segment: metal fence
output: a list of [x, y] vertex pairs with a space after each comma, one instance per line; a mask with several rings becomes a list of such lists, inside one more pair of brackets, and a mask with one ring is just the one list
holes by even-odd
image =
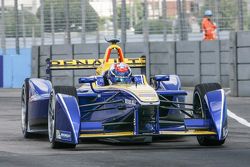
[[0, 25], [1, 37], [1, 47], [4, 53], [6, 48], [16, 48], [17, 54], [20, 48], [29, 48], [35, 45], [65, 44], [94, 43], [104, 42], [104, 38], [119, 37], [123, 43], [128, 42], [157, 41], [202, 40], [202, 34], [200, 28], [201, 21], [205, 10], [209, 9], [213, 11], [213, 20], [217, 23], [219, 39], [229, 39], [229, 31], [250, 30], [250, 4], [249, 0], [159, 0], [1, 0], [1, 21]]

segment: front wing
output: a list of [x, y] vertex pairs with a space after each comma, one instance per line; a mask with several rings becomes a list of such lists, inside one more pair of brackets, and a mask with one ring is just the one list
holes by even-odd
[[[57, 94], [56, 103], [57, 104], [56, 111], [57, 114], [56, 119], [56, 140], [62, 142], [75, 144], [79, 144], [79, 139], [84, 138], [112, 138], [125, 137], [148, 136], [168, 136], [172, 135], [191, 136], [196, 136], [200, 135], [205, 136], [210, 136], [208, 135], [217, 136], [218, 140], [223, 140], [227, 135], [225, 131], [227, 126], [226, 117], [226, 111], [225, 96], [222, 90], [218, 90], [216, 91], [210, 92], [205, 95], [206, 97], [209, 108], [209, 112], [211, 115], [211, 119], [184, 119], [184, 123], [183, 125], [168, 127], [170, 128], [163, 128], [159, 127], [159, 119], [160, 118], [156, 117], [156, 124], [158, 125], [152, 133], [141, 133], [135, 128], [131, 131], [124, 131], [108, 132], [103, 129], [103, 125], [99, 122], [81, 122], [81, 115], [79, 109], [78, 103], [76, 101], [75, 97], [61, 94]], [[138, 112], [136, 109], [134, 112], [134, 126], [138, 128]]]

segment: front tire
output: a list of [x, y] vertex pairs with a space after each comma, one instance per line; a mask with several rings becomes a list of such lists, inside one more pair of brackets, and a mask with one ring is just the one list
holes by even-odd
[[56, 103], [56, 94], [59, 93], [71, 95], [76, 97], [76, 90], [74, 87], [64, 86], [54, 86], [54, 88], [50, 95], [49, 105], [48, 110], [48, 132], [49, 140], [53, 149], [68, 148], [75, 148], [76, 146], [76, 144], [63, 143], [61, 142], [56, 141], [56, 121], [55, 123], [56, 117], [55, 107]]
[[21, 125], [22, 131], [24, 138], [29, 138], [33, 137], [33, 134], [29, 132], [28, 131], [29, 127], [28, 129], [29, 124], [28, 115], [28, 111], [29, 95], [29, 78], [26, 78], [22, 88], [21, 101]]
[[[208, 113], [208, 107], [205, 101], [204, 97], [206, 93], [212, 91], [216, 90], [221, 89], [221, 85], [217, 83], [208, 83], [206, 84], [200, 84], [195, 86], [195, 88], [193, 96], [194, 115], [195, 118], [202, 119], [206, 119], [207, 117], [206, 113]], [[219, 146], [224, 144], [225, 143], [225, 139], [223, 140], [218, 140], [216, 136], [197, 136], [198, 143], [202, 146]]]

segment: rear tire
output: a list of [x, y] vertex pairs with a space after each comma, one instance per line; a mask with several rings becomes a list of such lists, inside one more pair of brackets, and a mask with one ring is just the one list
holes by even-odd
[[22, 88], [21, 101], [21, 125], [22, 131], [24, 138], [32, 138], [33, 136], [33, 134], [29, 132], [28, 131], [29, 127], [28, 129], [29, 124], [28, 121], [29, 123], [28, 116], [28, 111], [29, 95], [29, 78], [26, 78]]
[[[194, 118], [206, 119], [207, 117], [206, 113], [208, 113], [208, 107], [205, 101], [204, 97], [206, 93], [212, 91], [216, 90], [221, 89], [221, 85], [217, 83], [207, 83], [205, 84], [200, 84], [195, 86], [194, 94], [193, 95]], [[225, 140], [226, 139], [219, 141], [216, 136], [197, 136], [197, 139], [200, 145], [203, 146], [219, 146], [224, 144]]]
[[48, 132], [49, 140], [53, 149], [68, 148], [75, 148], [76, 146], [76, 144], [72, 144], [60, 142], [56, 141], [56, 126], [55, 122], [56, 118], [55, 106], [56, 102], [56, 94], [58, 93], [65, 94], [73, 96], [77, 98], [77, 93], [75, 87], [67, 86], [54, 86], [54, 88], [50, 95], [48, 114]]

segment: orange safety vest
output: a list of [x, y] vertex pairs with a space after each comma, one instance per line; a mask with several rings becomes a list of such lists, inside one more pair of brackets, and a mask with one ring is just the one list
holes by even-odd
[[216, 34], [216, 30], [217, 26], [209, 19], [205, 17], [204, 19], [203, 17], [202, 24], [203, 36], [203, 40], [216, 40], [217, 38]]

